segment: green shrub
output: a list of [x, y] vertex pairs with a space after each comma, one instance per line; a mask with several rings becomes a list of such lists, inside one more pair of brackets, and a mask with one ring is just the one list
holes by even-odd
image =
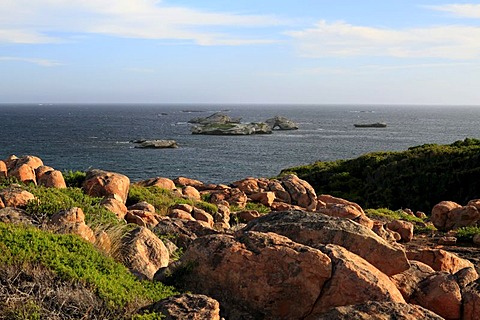
[[410, 148], [401, 152], [376, 152], [366, 154], [355, 159], [326, 162], [317, 162], [313, 164], [286, 169], [282, 170], [281, 175], [292, 173], [309, 182], [319, 194], [329, 194], [356, 202], [363, 207], [381, 207], [408, 208], [429, 212], [434, 205], [446, 199], [460, 203], [473, 199], [480, 198], [480, 140], [468, 138], [448, 145], [427, 144]]
[[423, 219], [413, 216], [406, 214], [403, 210], [399, 210], [395, 211], [385, 208], [381, 208], [377, 209], [366, 209], [365, 211], [366, 215], [372, 218], [385, 218], [389, 220], [406, 220], [404, 221], [423, 223], [424, 221]]
[[173, 205], [178, 204], [188, 204], [202, 209], [210, 213], [214, 213], [218, 211], [218, 208], [213, 204], [202, 201], [195, 201], [183, 198], [177, 195], [173, 192], [169, 190], [153, 186], [151, 187], [144, 187], [136, 185], [131, 185], [127, 201], [127, 205], [131, 205], [143, 201], [145, 201], [153, 205], [159, 214], [167, 214], [168, 208]]
[[476, 234], [480, 234], [480, 227], [476, 226], [470, 226], [468, 227], [463, 227], [456, 230], [456, 234], [458, 239], [462, 241], [471, 242]]
[[67, 187], [81, 188], [84, 181], [85, 181], [86, 177], [86, 173], [81, 171], [75, 171], [69, 170], [63, 172], [63, 176], [66, 183]]
[[174, 288], [166, 286], [159, 282], [139, 281], [122, 265], [103, 255], [90, 244], [76, 236], [55, 234], [28, 227], [0, 223], [0, 265], [39, 265], [44, 266], [62, 279], [69, 281], [78, 281], [85, 284], [97, 295], [106, 302], [107, 306], [113, 310], [121, 310], [129, 304], [143, 300], [147, 303], [163, 299], [176, 293]]
[[268, 207], [260, 203], [252, 202], [247, 202], [246, 207], [245, 205], [245, 210], [255, 210], [260, 213], [264, 214], [272, 212], [270, 211], [272, 210]]
[[113, 225], [118, 224], [119, 222], [115, 215], [111, 212], [100, 206], [101, 198], [97, 198], [86, 195], [80, 188], [67, 188], [63, 189], [49, 188], [41, 186], [30, 185], [25, 187], [25, 189], [32, 193], [37, 199], [29, 202], [26, 209], [27, 213], [34, 216], [46, 218], [62, 210], [66, 210], [73, 207], [80, 207], [84, 211], [86, 219], [86, 223], [92, 226], [108, 224]]

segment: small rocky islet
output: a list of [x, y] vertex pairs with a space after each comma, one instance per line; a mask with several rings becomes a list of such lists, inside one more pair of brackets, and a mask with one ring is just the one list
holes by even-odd
[[[159, 177], [133, 182], [123, 174], [92, 168], [75, 180], [79, 189], [69, 186], [73, 180], [34, 156], [10, 157], [0, 162], [0, 226], [15, 225], [19, 228], [35, 228], [46, 234], [73, 234], [90, 243], [106, 255], [117, 247], [115, 260], [122, 263], [138, 280], [171, 285], [180, 292], [157, 301], [152, 300], [129, 311], [129, 319], [151, 319], [156, 314], [163, 314], [168, 319], [447, 319], [480, 319], [480, 283], [478, 272], [478, 246], [470, 245], [472, 255], [463, 255], [456, 244], [455, 231], [459, 226], [476, 225], [480, 219], [480, 199], [471, 199], [465, 206], [449, 201], [443, 201], [433, 206], [430, 216], [404, 208], [401, 214], [412, 219], [387, 219], [371, 215], [355, 202], [325, 194], [318, 194], [308, 182], [293, 174], [268, 179], [250, 177], [227, 184], [208, 184], [184, 177], [173, 179]], [[49, 190], [56, 195], [69, 192], [79, 192], [98, 201], [98, 207], [110, 213], [125, 229], [103, 227], [93, 223], [95, 211], [77, 206], [60, 209], [51, 215], [41, 215], [36, 206], [42, 205], [41, 195]], [[17, 298], [42, 318], [49, 318], [48, 308], [55, 304], [47, 299], [34, 299], [35, 288], [15, 287], [8, 273], [2, 270], [0, 295], [10, 294], [11, 300], [0, 303], [0, 309], [8, 308]], [[174, 199], [168, 207], [160, 207], [152, 197], [150, 203], [141, 197], [143, 191], [155, 192], [156, 197]], [[91, 303], [83, 315], [93, 319], [105, 306]], [[0, 253], [6, 254], [12, 241], [0, 238]], [[82, 294], [101, 296], [106, 294], [87, 285]], [[80, 309], [72, 295], [65, 305]], [[73, 310], [71, 314], [56, 315], [58, 319], [75, 319]], [[115, 242], [115, 233], [124, 229], [125, 234]], [[418, 235], [415, 230], [430, 230]]]

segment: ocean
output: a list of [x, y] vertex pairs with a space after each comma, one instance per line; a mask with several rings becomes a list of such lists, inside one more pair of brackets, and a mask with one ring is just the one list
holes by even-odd
[[[118, 172], [126, 175], [133, 181], [160, 176], [172, 178], [183, 176], [200, 180], [207, 183], [228, 183], [247, 177], [269, 177], [277, 175], [284, 168], [321, 161], [353, 158], [372, 151], [400, 151], [413, 146], [430, 143], [447, 144], [467, 137], [480, 138], [480, 107], [450, 106], [436, 107], [432, 106], [304, 105], [218, 105], [117, 104], [0, 104], [0, 160], [12, 155], [34, 155], [40, 157], [45, 164], [60, 170], [83, 170], [95, 168]], [[187, 121], [195, 117], [205, 117], [222, 110], [231, 117], [241, 117], [244, 122], [263, 121], [277, 115], [285, 116], [298, 124], [300, 130], [290, 131], [275, 131], [272, 135], [227, 136], [192, 135]], [[129, 141], [142, 138], [147, 139], [172, 139], [177, 141], [179, 149], [138, 149]], [[387, 122], [387, 128], [355, 128], [353, 123], [370, 123]]]

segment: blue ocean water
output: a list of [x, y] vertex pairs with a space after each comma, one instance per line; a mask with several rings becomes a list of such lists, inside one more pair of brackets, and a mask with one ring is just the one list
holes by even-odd
[[[348, 159], [373, 151], [385, 151], [404, 150], [412, 146], [428, 143], [450, 143], [468, 137], [480, 138], [480, 107], [384, 106], [346, 105], [160, 105], [145, 104], [97, 105], [93, 104], [77, 105], [28, 105], [0, 104], [0, 158], [5, 158], [11, 154], [19, 156], [29, 154], [39, 156], [45, 164], [60, 170], [85, 170], [89, 168], [97, 168], [119, 172], [128, 175], [133, 181], [159, 176], [172, 178], [183, 176], [214, 183], [227, 183], [250, 176], [265, 177], [277, 175], [281, 169], [322, 160]], [[206, 116], [223, 109], [230, 117], [242, 117], [244, 122], [263, 121], [276, 115], [286, 116], [299, 124], [300, 129], [295, 131], [277, 131], [272, 135], [225, 136], [191, 135], [188, 120], [194, 117]], [[137, 149], [128, 141], [141, 138], [152, 139], [175, 139], [179, 145], [179, 149]], [[354, 128], [353, 123], [369, 123], [386, 122], [387, 128]]]

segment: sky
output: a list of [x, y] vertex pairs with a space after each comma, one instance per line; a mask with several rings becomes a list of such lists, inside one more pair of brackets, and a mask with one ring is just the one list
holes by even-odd
[[217, 0], [193, 1], [119, 0], [0, 0], [0, 103], [250, 103], [289, 104], [409, 104], [480, 105], [480, 1], [380, 0], [260, 0], [223, 1]]

